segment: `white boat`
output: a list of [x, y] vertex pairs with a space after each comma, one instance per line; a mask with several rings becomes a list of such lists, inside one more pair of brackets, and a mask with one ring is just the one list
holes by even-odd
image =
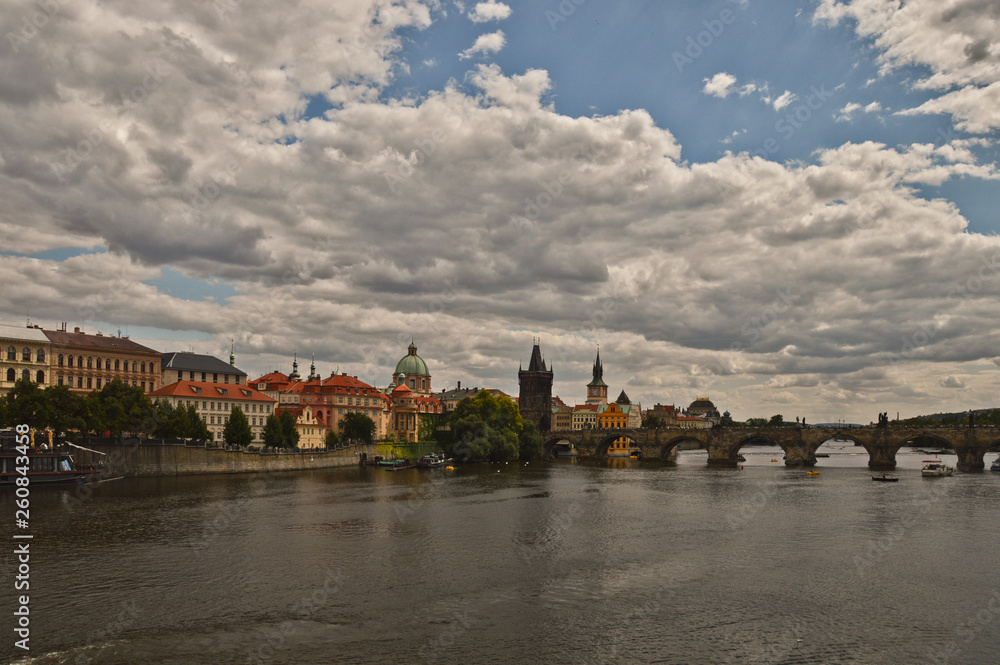
[[954, 470], [953, 468], [944, 464], [939, 460], [924, 460], [924, 465], [921, 472], [923, 477], [938, 477], [951, 476]]
[[990, 468], [990, 470], [996, 472], [1000, 472], [1000, 456], [998, 456], [996, 460], [994, 460]]

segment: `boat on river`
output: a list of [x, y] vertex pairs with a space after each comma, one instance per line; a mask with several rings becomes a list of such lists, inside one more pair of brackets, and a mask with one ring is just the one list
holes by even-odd
[[898, 482], [898, 477], [892, 474], [882, 474], [878, 475], [873, 475], [872, 478], [873, 481], [886, 482]]
[[416, 465], [419, 468], [433, 468], [443, 466], [449, 461], [445, 457], [443, 452], [432, 452], [421, 457], [417, 460]]
[[95, 465], [82, 465], [75, 462], [71, 454], [65, 451], [29, 449], [25, 455], [13, 448], [0, 449], [0, 486], [14, 486], [18, 477], [27, 476], [30, 486], [62, 484], [108, 479], [103, 464]]
[[954, 470], [953, 467], [948, 466], [939, 460], [924, 460], [924, 465], [921, 471], [922, 477], [940, 477], [951, 476]]
[[415, 464], [405, 459], [399, 459], [387, 460], [383, 459], [378, 464], [378, 468], [393, 471], [415, 468]]
[[993, 461], [990, 470], [996, 472], [1000, 472], [1000, 455], [998, 455], [997, 459]]

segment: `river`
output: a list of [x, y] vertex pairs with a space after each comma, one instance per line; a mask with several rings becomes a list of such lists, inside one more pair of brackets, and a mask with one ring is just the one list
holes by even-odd
[[[126, 664], [481, 663], [949, 663], [996, 665], [1000, 648], [1000, 473], [983, 473], [924, 480], [918, 471], [925, 453], [899, 453], [898, 483], [873, 483], [860, 448], [827, 446], [816, 475], [783, 466], [778, 448], [748, 448], [742, 469], [708, 469], [704, 451], [682, 452], [675, 466], [623, 460], [463, 466], [453, 471], [350, 469], [273, 474], [121, 480], [103, 484], [80, 503], [69, 489], [33, 488], [31, 499], [31, 652], [14, 649], [14, 557], [4, 558], [6, 638], [0, 648], [5, 662]], [[12, 492], [2, 497], [9, 531], [14, 533]]]

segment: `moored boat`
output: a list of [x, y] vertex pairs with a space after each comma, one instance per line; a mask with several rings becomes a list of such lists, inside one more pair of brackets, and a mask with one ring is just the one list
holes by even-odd
[[106, 472], [102, 465], [97, 466], [77, 464], [67, 451], [28, 449], [23, 456], [17, 449], [2, 449], [0, 453], [0, 486], [15, 485], [18, 477], [26, 476], [31, 486], [40, 485], [74, 483], [80, 481], [84, 482], [93, 480], [106, 479]]
[[419, 468], [433, 468], [443, 466], [449, 461], [445, 458], [444, 453], [438, 452], [433, 452], [420, 457], [417, 461], [416, 466]]
[[996, 472], [1000, 472], [1000, 456], [998, 456], [996, 460], [993, 461], [990, 470]]
[[951, 476], [954, 470], [953, 467], [948, 466], [939, 460], [924, 460], [924, 465], [921, 471], [922, 477], [938, 477]]
[[404, 459], [394, 459], [392, 460], [381, 460], [378, 465], [378, 468], [394, 471], [413, 468], [415, 465], [408, 460]]
[[898, 477], [892, 474], [883, 474], [879, 475], [873, 475], [872, 478], [873, 481], [886, 482], [898, 482]]

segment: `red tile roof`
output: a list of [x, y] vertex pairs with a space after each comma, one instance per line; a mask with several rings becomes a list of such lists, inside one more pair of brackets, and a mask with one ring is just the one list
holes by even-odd
[[42, 331], [51, 343], [80, 348], [85, 348], [123, 353], [155, 354], [158, 358], [161, 353], [137, 343], [127, 338], [104, 335], [44, 330]]
[[149, 393], [151, 397], [171, 396], [196, 398], [201, 399], [230, 399], [267, 402], [276, 403], [274, 399], [250, 387], [233, 384], [220, 384], [209, 382], [185, 381], [179, 381]]

